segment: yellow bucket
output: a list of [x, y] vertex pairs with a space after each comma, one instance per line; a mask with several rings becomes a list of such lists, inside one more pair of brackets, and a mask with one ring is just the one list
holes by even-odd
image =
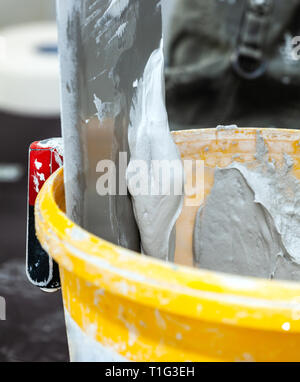
[[[59, 170], [46, 183], [40, 193], [36, 203], [36, 226], [39, 239], [43, 246], [60, 265], [62, 288], [71, 361], [284, 361], [300, 361], [300, 282], [282, 282], [236, 276], [191, 268], [187, 266], [162, 262], [116, 246], [90, 234], [69, 220], [65, 214], [63, 175], [63, 170]], [[207, 129], [176, 132], [173, 137], [180, 150], [183, 159], [205, 160], [205, 185], [203, 195], [189, 196], [203, 198], [208, 194], [213, 183], [213, 168], [227, 166], [237, 154], [242, 162], [253, 161], [256, 148], [256, 129], [221, 130]], [[284, 151], [294, 159], [293, 173], [300, 179], [300, 132], [289, 130], [259, 129], [269, 149], [270, 158], [280, 159]], [[197, 208], [185, 206], [177, 225], [177, 263], [189, 264], [191, 260], [192, 233], [195, 215]]]

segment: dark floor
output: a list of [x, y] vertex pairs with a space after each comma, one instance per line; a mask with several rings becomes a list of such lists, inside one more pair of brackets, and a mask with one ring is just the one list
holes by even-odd
[[[26, 207], [26, 174], [21, 181], [14, 183], [0, 183], [0, 295], [6, 299], [6, 321], [0, 321], [0, 361], [68, 361], [68, 354], [62, 304], [61, 293], [47, 294], [32, 286], [27, 280], [25, 273]], [[60, 135], [59, 120], [41, 120], [18, 118], [0, 113], [0, 163], [16, 162], [21, 163], [27, 173], [27, 152], [28, 144], [32, 141]]]

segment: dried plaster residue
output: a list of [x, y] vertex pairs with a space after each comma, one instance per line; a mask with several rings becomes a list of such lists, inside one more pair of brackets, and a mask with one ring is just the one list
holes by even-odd
[[283, 163], [279, 164], [269, 160], [269, 154], [263, 138], [258, 131], [257, 136], [257, 145], [256, 160], [248, 166], [235, 162], [223, 169], [219, 168], [215, 169], [215, 178], [213, 188], [204, 205], [199, 209], [196, 220], [194, 234], [194, 256], [196, 265], [207, 269], [248, 276], [292, 280], [300, 280], [300, 183], [291, 172], [294, 163], [290, 156], [283, 154]]

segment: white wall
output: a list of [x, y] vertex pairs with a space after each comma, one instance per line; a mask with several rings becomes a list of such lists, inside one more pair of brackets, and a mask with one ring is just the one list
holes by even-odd
[[51, 20], [55, 18], [55, 0], [0, 0], [0, 28], [3, 27], [14, 24], [28, 22], [32, 21]]

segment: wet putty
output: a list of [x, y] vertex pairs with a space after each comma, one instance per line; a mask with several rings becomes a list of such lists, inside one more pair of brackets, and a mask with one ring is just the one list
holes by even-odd
[[257, 149], [256, 160], [251, 169], [244, 164], [235, 162], [223, 169], [217, 168], [215, 172], [215, 178], [212, 190], [204, 204], [199, 210], [196, 219], [194, 233], [194, 257], [196, 265], [202, 268], [241, 275], [268, 278], [291, 280], [300, 280], [300, 183], [291, 172], [293, 161], [288, 155], [284, 155], [282, 166], [269, 161], [267, 148], [261, 135], [257, 133]]
[[[141, 237], [141, 245], [143, 253], [164, 260], [172, 261], [174, 257], [175, 245], [175, 223], [181, 212], [183, 201], [183, 191], [176, 192], [176, 185], [183, 185], [183, 168], [178, 150], [173, 140], [169, 130], [168, 118], [165, 105], [163, 41], [160, 47], [152, 53], [147, 64], [142, 78], [136, 80], [132, 85], [136, 90], [130, 116], [130, 122], [128, 138], [131, 157], [127, 170], [127, 182], [129, 191], [132, 196], [133, 209]], [[158, 163], [169, 163], [170, 170], [163, 174], [157, 170]], [[142, 185], [138, 182], [142, 172], [144, 174], [143, 185], [148, 187], [141, 187], [139, 192], [138, 187]], [[169, 190], [162, 189], [162, 182], [170, 186]], [[143, 172], [137, 170], [137, 166], [141, 170], [146, 165]]]

